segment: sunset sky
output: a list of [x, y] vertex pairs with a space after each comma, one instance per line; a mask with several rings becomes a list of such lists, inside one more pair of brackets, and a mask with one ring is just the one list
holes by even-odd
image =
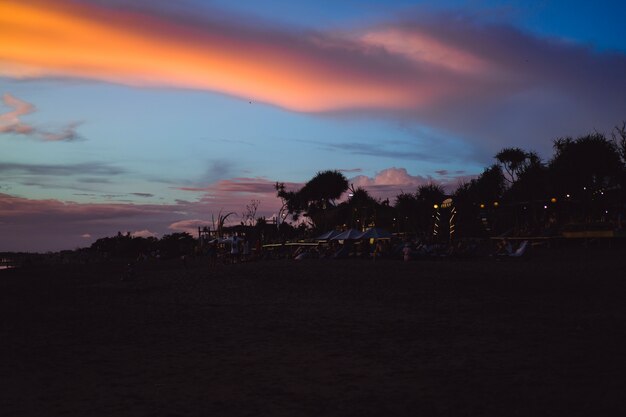
[[440, 183], [450, 191], [491, 164], [497, 150], [515, 145], [549, 158], [553, 139], [596, 131], [606, 133], [626, 119], [626, 6], [620, 1], [492, 1], [344, 0], [235, 2], [223, 0], [148, 1], [62, 0], [0, 0], [0, 251], [47, 251], [88, 246], [98, 238], [128, 231], [144, 236], [193, 230], [221, 212], [243, 212], [250, 199], [261, 199], [259, 214], [271, 217], [278, 207], [273, 185], [278, 180], [295, 189], [320, 170], [339, 169], [355, 184], [382, 198], [413, 191], [421, 184]]

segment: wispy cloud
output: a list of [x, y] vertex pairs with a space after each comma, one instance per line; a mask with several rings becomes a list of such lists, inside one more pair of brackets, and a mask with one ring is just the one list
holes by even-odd
[[123, 174], [127, 172], [125, 169], [98, 162], [60, 165], [44, 164], [28, 164], [22, 163], [0, 162], [0, 173], [11, 174], [39, 175], [44, 176], [57, 176], [80, 175], [95, 175], [110, 176]]
[[[174, 216], [184, 208], [178, 205], [131, 204], [125, 203], [103, 203], [91, 204], [59, 201], [54, 199], [36, 200], [0, 193], [0, 228], [0, 250], [49, 250], [68, 249], [88, 244], [90, 239], [113, 235], [119, 231], [123, 232], [136, 230], [140, 227], [149, 230], [161, 230], [171, 223]], [[32, 230], [37, 230], [37, 239], [32, 239]]]
[[35, 106], [5, 92], [3, 95], [3, 102], [5, 106], [14, 109], [6, 113], [0, 114], [0, 133], [10, 133], [24, 135], [46, 142], [74, 141], [82, 139], [76, 130], [80, 123], [76, 122], [69, 123], [69, 124], [57, 131], [45, 130], [23, 122], [20, 117], [35, 112], [36, 108]]
[[337, 171], [348, 174], [351, 173], [358, 173], [363, 171], [363, 169], [361, 168], [356, 168], [344, 169], [338, 168]]
[[345, 142], [343, 143], [325, 143], [321, 146], [331, 150], [342, 150], [354, 155], [360, 155], [387, 158], [397, 160], [424, 161], [440, 162], [444, 160], [445, 156], [425, 150], [420, 150], [416, 149], [415, 144], [406, 144], [409, 146], [395, 146], [386, 142], [379, 144], [356, 142]]
[[[253, 177], [237, 177], [235, 178], [220, 180], [203, 187], [178, 187], [179, 190], [188, 191], [214, 193], [233, 193], [248, 194], [252, 196], [271, 193], [272, 194], [276, 194], [275, 187], [276, 181], [272, 181], [265, 178]], [[303, 184], [293, 183], [287, 183], [286, 186], [300, 186]]]

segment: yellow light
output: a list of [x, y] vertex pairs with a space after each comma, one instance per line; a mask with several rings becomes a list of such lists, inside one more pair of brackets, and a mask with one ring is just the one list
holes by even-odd
[[436, 209], [437, 209], [440, 207], [436, 204], [435, 203], [433, 207]]
[[481, 203], [480, 206], [481, 209], [484, 209], [485, 208], [485, 204]]
[[553, 203], [556, 203], [557, 199], [554, 197], [552, 197], [550, 201]]
[[496, 201], [493, 203], [494, 207], [498, 207], [499, 206], [499, 202], [497, 201]]

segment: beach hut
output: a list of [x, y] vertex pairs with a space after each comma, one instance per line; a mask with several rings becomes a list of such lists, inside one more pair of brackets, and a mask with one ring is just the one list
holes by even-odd
[[380, 228], [375, 228], [375, 227], [369, 229], [362, 233], [359, 239], [389, 239], [392, 237], [391, 233], [390, 233], [384, 229]]
[[315, 238], [315, 240], [322, 241], [329, 240], [342, 232], [340, 232], [335, 230], [331, 230]]
[[363, 233], [355, 229], [349, 229], [343, 232], [342, 232], [331, 238], [331, 240], [351, 240], [360, 239], [361, 234]]

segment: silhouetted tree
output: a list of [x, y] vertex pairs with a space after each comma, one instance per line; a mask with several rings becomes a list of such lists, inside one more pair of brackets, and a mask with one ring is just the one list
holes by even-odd
[[516, 176], [516, 180], [506, 192], [506, 200], [514, 202], [527, 201], [533, 201], [539, 199], [545, 199], [549, 191], [549, 179], [547, 167], [543, 164], [539, 156], [534, 151], [526, 154], [525, 160], [521, 167], [517, 170]]
[[286, 202], [287, 211], [296, 221], [301, 214], [308, 217], [313, 226], [317, 227], [326, 228], [328, 223], [327, 218], [329, 212], [336, 207], [335, 201], [348, 189], [348, 182], [344, 175], [338, 171], [327, 171], [319, 172], [298, 191], [287, 191], [282, 183], [276, 184], [277, 196]]
[[100, 253], [105, 253], [109, 256], [117, 258], [132, 259], [137, 258], [139, 254], [143, 253], [146, 254], [157, 248], [158, 242], [157, 238], [151, 237], [146, 238], [140, 237], [134, 237], [129, 233], [123, 234], [118, 232], [117, 236], [101, 238], [97, 240], [90, 246], [90, 250], [96, 251]]
[[571, 200], [578, 203], [578, 217], [589, 220], [602, 217], [609, 207], [620, 204], [620, 190], [624, 175], [624, 167], [617, 144], [598, 132], [575, 139], [567, 138], [554, 141], [555, 155], [549, 164], [550, 176], [555, 189], [561, 198], [569, 194]]
[[165, 235], [159, 240], [158, 245], [161, 255], [165, 258], [171, 258], [193, 253], [194, 248], [197, 242], [189, 233], [183, 232], [179, 233], [174, 233]]
[[345, 213], [344, 217], [344, 221], [349, 227], [357, 229], [362, 229], [367, 227], [374, 222], [375, 225], [377, 218], [377, 213], [381, 205], [379, 201], [372, 197], [365, 189], [359, 187], [351, 190], [351, 195], [347, 201], [342, 205]]
[[512, 148], [504, 148], [494, 156], [508, 176], [504, 178], [512, 185], [517, 179], [526, 166], [526, 162], [529, 156], [526, 152], [519, 148], [516, 147]]
[[591, 192], [608, 187], [617, 183], [623, 168], [619, 151], [615, 143], [608, 140], [603, 134], [596, 133], [573, 140], [570, 138], [554, 140], [555, 155], [549, 164], [553, 180], [563, 193], [578, 194], [585, 189]]
[[432, 184], [426, 184], [418, 187], [415, 197], [416, 201], [415, 223], [417, 231], [423, 235], [427, 235], [432, 232], [434, 207], [435, 204], [439, 205], [446, 197], [445, 192], [440, 185]]
[[242, 213], [241, 218], [241, 225], [254, 226], [257, 219], [256, 214], [262, 201], [253, 199], [250, 204], [246, 205], [246, 210]]
[[212, 214], [212, 217], [213, 229], [217, 231], [218, 237], [222, 237], [224, 232], [225, 223], [226, 221], [230, 216], [235, 214], [234, 212], [230, 212], [223, 215], [221, 209], [218, 214], [217, 223], [214, 218]]
[[622, 126], [616, 126], [612, 132], [613, 140], [617, 148], [621, 158], [624, 165], [626, 165], [626, 122], [622, 122]]
[[417, 217], [418, 209], [418, 202], [415, 194], [409, 193], [402, 193], [396, 196], [394, 207], [396, 211], [396, 215], [395, 219], [397, 231], [416, 233], [418, 232]]

